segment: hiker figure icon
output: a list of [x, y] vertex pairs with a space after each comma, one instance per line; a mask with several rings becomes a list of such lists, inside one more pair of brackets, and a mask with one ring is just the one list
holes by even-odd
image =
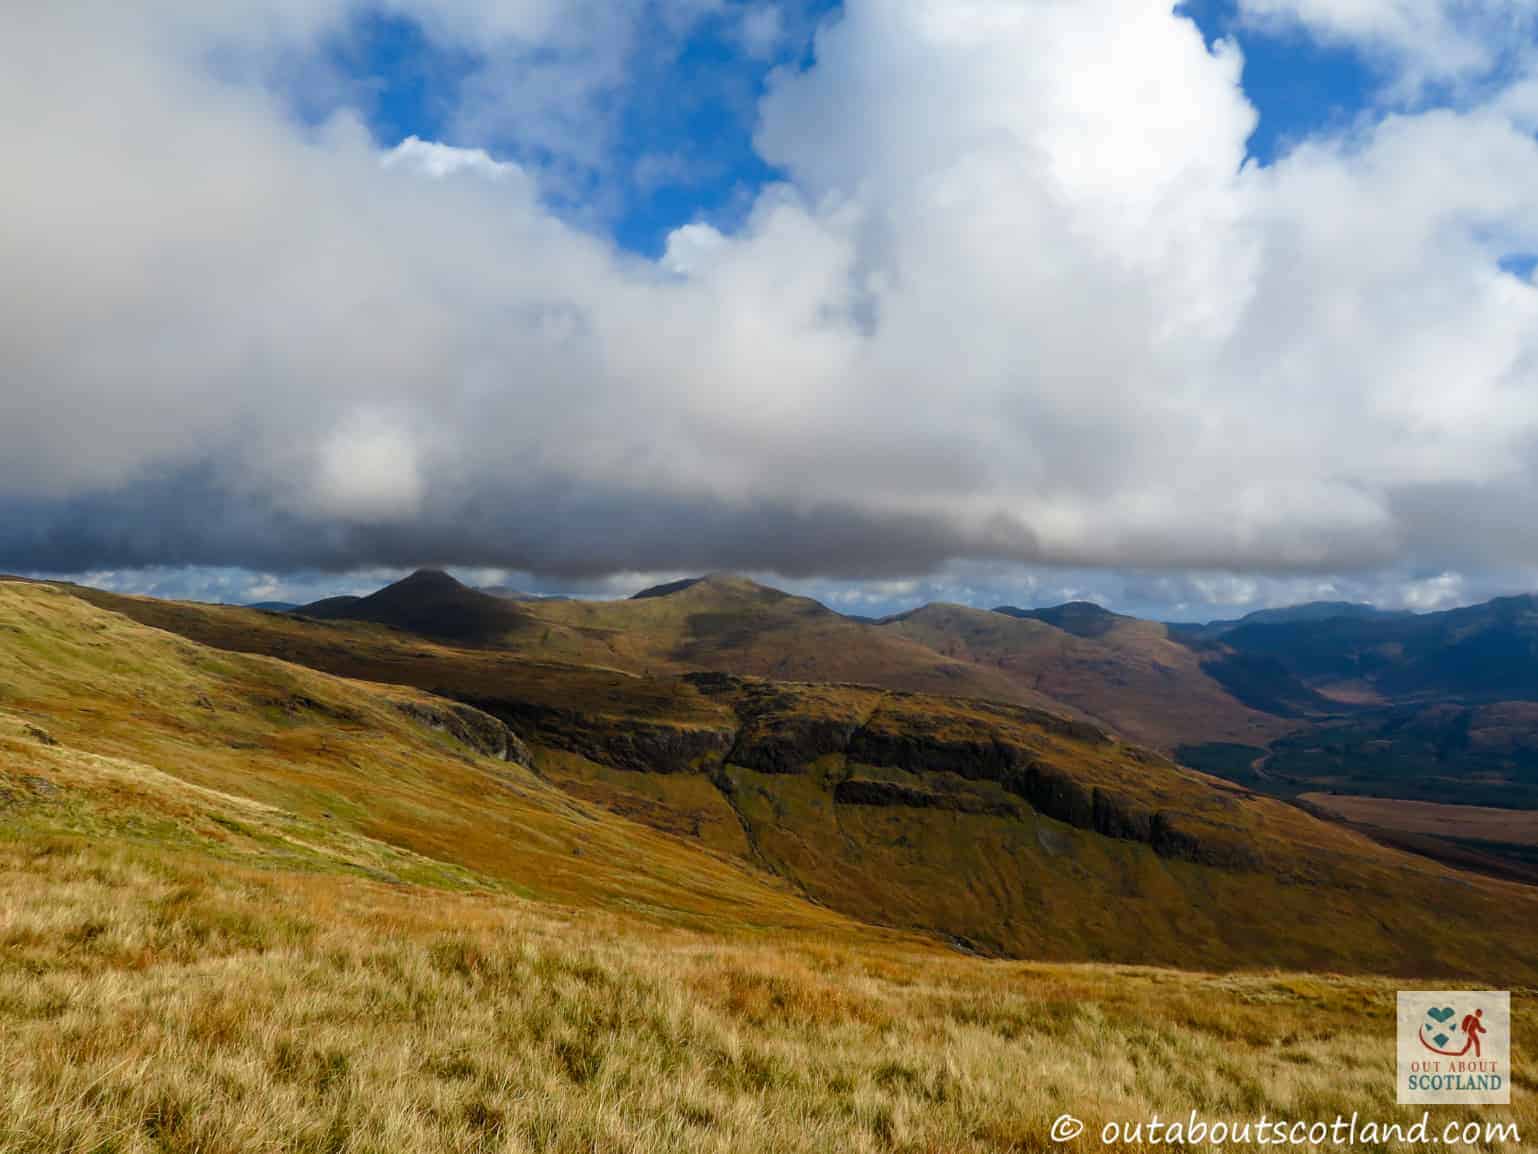
[[1476, 1058], [1481, 1057], [1480, 1036], [1488, 1032], [1481, 1022], [1483, 1011], [1481, 1007], [1473, 1013], [1465, 1016], [1459, 1025], [1467, 1040], [1459, 1054], [1465, 1056], [1472, 1047]]

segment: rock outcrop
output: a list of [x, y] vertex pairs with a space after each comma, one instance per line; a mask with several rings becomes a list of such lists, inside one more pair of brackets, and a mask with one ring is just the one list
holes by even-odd
[[528, 767], [533, 765], [532, 755], [526, 744], [504, 721], [470, 705], [445, 699], [431, 701], [403, 700], [395, 702], [399, 711], [413, 720], [433, 730], [446, 733], [474, 752], [506, 762]]

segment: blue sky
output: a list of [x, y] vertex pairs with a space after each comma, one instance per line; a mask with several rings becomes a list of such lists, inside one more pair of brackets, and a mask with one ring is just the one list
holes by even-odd
[[300, 599], [434, 564], [541, 588], [615, 594], [652, 579], [712, 569], [746, 570], [851, 608], [883, 613], [925, 598], [1042, 604], [1082, 596], [1144, 614], [1197, 619], [1318, 596], [1427, 608], [1532, 587], [1538, 561], [1538, 13], [1521, 0], [1187, 0], [1174, 10], [1148, 0], [1016, 4], [1010, 0], [406, 0], [216, 7], [169, 0], [144, 19], [51, 7], [0, 46], [0, 99], [27, 110], [0, 129], [11, 154], [31, 158], [0, 193], [0, 211], [30, 227], [0, 234], [0, 266], [28, 276], [20, 307], [0, 324], [0, 569], [77, 574], [128, 587], [228, 599]]
[[[608, 234], [629, 251], [656, 258], [673, 229], [700, 219], [732, 227], [760, 188], [785, 176], [758, 155], [753, 140], [759, 102], [772, 69], [806, 62], [812, 51], [810, 34], [818, 23], [840, 19], [837, 0], [811, 0], [798, 14], [784, 41], [761, 57], [745, 50], [734, 23], [724, 15], [701, 20], [681, 39], [656, 30], [636, 58], [636, 71], [601, 111], [615, 123], [606, 167], [554, 192], [551, 199], [564, 213]], [[487, 62], [475, 52], [438, 43], [409, 17], [376, 9], [360, 9], [312, 51], [315, 58], [299, 62], [287, 83], [297, 116], [317, 121], [345, 104], [361, 113], [380, 147], [391, 147], [410, 136], [468, 146], [486, 146], [494, 157], [537, 164], [550, 158], [515, 141], [456, 140], [453, 116], [463, 84]], [[1266, 164], [1295, 141], [1322, 130], [1338, 131], [1375, 112], [1374, 93], [1381, 80], [1360, 50], [1322, 44], [1297, 29], [1269, 29], [1241, 19], [1232, 0], [1189, 0], [1177, 8], [1197, 24], [1206, 40], [1235, 39], [1245, 53], [1244, 91], [1261, 116], [1247, 147], [1251, 157]], [[343, 81], [325, 86], [322, 96], [305, 90], [317, 67]]]
[[[546, 186], [548, 202], [566, 216], [608, 236], [625, 249], [652, 258], [660, 256], [670, 231], [700, 219], [731, 229], [740, 221], [758, 190], [784, 176], [761, 158], [752, 143], [758, 104], [772, 69], [803, 64], [811, 53], [811, 36], [818, 23], [839, 17], [835, 0], [807, 0], [782, 7], [780, 39], [771, 46], [744, 45], [740, 23], [728, 8], [698, 20], [681, 36], [657, 24], [644, 30], [623, 87], [600, 100], [593, 111], [611, 133], [602, 168], [570, 172], [559, 157], [519, 139], [467, 139], [458, 130], [453, 118], [466, 81], [488, 65], [485, 55], [436, 41], [420, 23], [394, 12], [363, 7], [308, 52], [307, 58], [291, 61], [284, 83], [296, 116], [316, 123], [345, 105], [361, 113], [379, 146], [389, 148], [410, 136], [468, 147], [485, 147], [497, 159], [560, 169], [560, 179]], [[330, 79], [316, 91], [317, 72]]]
[[[753, 141], [759, 103], [772, 70], [809, 61], [815, 26], [841, 18], [838, 0], [807, 0], [780, 42], [762, 56], [746, 51], [734, 22], [723, 14], [699, 21], [681, 38], [653, 28], [623, 91], [602, 103], [601, 115], [614, 121], [606, 165], [550, 192], [551, 203], [565, 214], [610, 236], [625, 249], [650, 257], [660, 256], [669, 232], [698, 219], [733, 228], [761, 187], [786, 175], [760, 158]], [[296, 115], [315, 122], [344, 105], [360, 112], [380, 147], [390, 148], [409, 136], [488, 149], [494, 157], [538, 165], [551, 159], [514, 141], [458, 140], [453, 115], [466, 79], [487, 63], [478, 53], [436, 42], [418, 22], [393, 12], [364, 8], [312, 50], [313, 58], [299, 62], [287, 84]], [[1297, 27], [1278, 27], [1242, 19], [1233, 0], [1185, 0], [1176, 9], [1197, 24], [1209, 46], [1225, 38], [1239, 43], [1244, 55], [1243, 89], [1260, 116], [1247, 155], [1262, 164], [1315, 133], [1345, 131], [1361, 118], [1380, 115], [1383, 74], [1357, 46], [1322, 43]], [[334, 79], [319, 96], [306, 88], [318, 67]]]

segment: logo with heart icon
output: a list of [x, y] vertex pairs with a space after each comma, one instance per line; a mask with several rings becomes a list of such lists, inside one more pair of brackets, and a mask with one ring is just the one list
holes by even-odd
[[1397, 992], [1397, 1101], [1402, 1104], [1421, 1103], [1510, 1103], [1511, 1039], [1510, 991], [1428, 990]]
[[1458, 1051], [1445, 1048], [1454, 1040], [1459, 1028], [1455, 1020], [1457, 1011], [1451, 1006], [1437, 1006], [1429, 1008], [1426, 1012], [1426, 1019], [1420, 1030], [1422, 1043], [1435, 1052], [1446, 1054], [1452, 1054]]
[[1483, 1019], [1484, 1012], [1482, 1007], [1465, 1007], [1460, 1019], [1459, 1010], [1448, 1004], [1434, 1004], [1426, 1008], [1418, 1036], [1420, 1043], [1426, 1050], [1439, 1055], [1453, 1057], [1480, 1056], [1482, 1038], [1487, 1032]]

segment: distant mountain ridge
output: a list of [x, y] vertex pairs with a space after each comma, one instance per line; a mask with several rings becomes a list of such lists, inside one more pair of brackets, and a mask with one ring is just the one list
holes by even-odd
[[1081, 637], [1098, 638], [1114, 629], [1118, 621], [1132, 621], [1137, 619], [1116, 614], [1092, 602], [1077, 601], [1046, 608], [1023, 609], [1005, 605], [996, 607], [993, 612], [1019, 619], [1039, 620]]
[[[626, 846], [651, 846], [674, 859], [691, 844], [709, 849], [715, 862], [880, 926], [916, 929], [986, 954], [1216, 968], [1287, 965], [1330, 970], [1468, 974], [1471, 960], [1520, 982], [1532, 978], [1537, 897], [1377, 846], [1359, 834], [1109, 736], [1100, 727], [1017, 705], [850, 685], [797, 683], [712, 672], [644, 675], [523, 655], [508, 646], [454, 647], [383, 628], [75, 590], [26, 587], [9, 601], [21, 631], [0, 630], [0, 654], [26, 651], [41, 623], [51, 630], [42, 667], [31, 659], [6, 665], [26, 679], [50, 672], [23, 697], [74, 703], [85, 666], [114, 661], [102, 645], [75, 643], [107, 628], [169, 672], [160, 682], [119, 678], [117, 730], [102, 733], [100, 711], [55, 710], [58, 738], [119, 743], [159, 726], [165, 746], [195, 774], [216, 758], [227, 773], [211, 785], [243, 788], [248, 758], [320, 823], [344, 818], [450, 858], [514, 868], [541, 854], [563, 884], [591, 867], [548, 827], [509, 825], [507, 808], [565, 816], [603, 869], [619, 854], [641, 888], [660, 863], [638, 860]], [[878, 627], [857, 627], [810, 601], [735, 581], [711, 580], [663, 598], [575, 607], [592, 618], [576, 629], [688, 627], [697, 642], [746, 614], [754, 638], [812, 622], [818, 643], [840, 638], [888, 653], [923, 647]], [[406, 617], [400, 602], [479, 607], [453, 579], [428, 571], [379, 593], [365, 612]], [[372, 718], [442, 754], [412, 770], [388, 744], [350, 745]], [[359, 690], [301, 675], [278, 663], [211, 660], [165, 631], [202, 645], [277, 658], [364, 682]], [[1086, 642], [1050, 625], [967, 609], [954, 626], [1063, 638], [1073, 647]], [[597, 806], [664, 830], [675, 842], [651, 843], [649, 831], [612, 827]], [[464, 738], [491, 737], [497, 763], [474, 760]], [[640, 898], [672, 913], [683, 895], [650, 890]], [[908, 623], [950, 627], [952, 609], [941, 606]], [[317, 773], [291, 778], [300, 757], [319, 759]], [[186, 759], [189, 735], [203, 736], [208, 753]], [[538, 775], [507, 776], [508, 754]], [[1135, 623], [1134, 635], [1158, 638], [1150, 623]], [[555, 787], [581, 800], [562, 808]], [[224, 739], [240, 732], [253, 753]]]
[[1538, 700], [1538, 599], [1521, 595], [1455, 610], [1417, 615], [1346, 602], [1315, 602], [1197, 626], [1165, 625], [1083, 602], [1037, 608], [930, 605], [873, 621], [840, 615], [817, 602], [725, 573], [666, 582], [619, 601], [513, 600], [470, 589], [442, 571], [423, 570], [366, 598], [334, 598], [299, 608], [299, 615], [384, 625], [449, 644], [645, 674], [707, 671], [988, 699], [1079, 717], [1252, 787], [1289, 796], [1328, 788], [1452, 803], [1476, 796], [1481, 805], [1538, 805], [1538, 712], [1514, 706]]
[[1367, 603], [1336, 601], [1314, 601], [1291, 606], [1260, 609], [1236, 619], [1222, 619], [1201, 623], [1171, 623], [1170, 628], [1176, 635], [1198, 640], [1212, 640], [1238, 628], [1254, 625], [1287, 625], [1339, 620], [1365, 620], [1413, 617], [1413, 612], [1406, 610], [1385, 610]]
[[297, 614], [323, 620], [350, 620], [390, 626], [437, 640], [475, 646], [487, 645], [530, 627], [530, 621], [521, 603], [473, 590], [441, 570], [423, 569], [368, 596], [330, 598], [298, 608]]

